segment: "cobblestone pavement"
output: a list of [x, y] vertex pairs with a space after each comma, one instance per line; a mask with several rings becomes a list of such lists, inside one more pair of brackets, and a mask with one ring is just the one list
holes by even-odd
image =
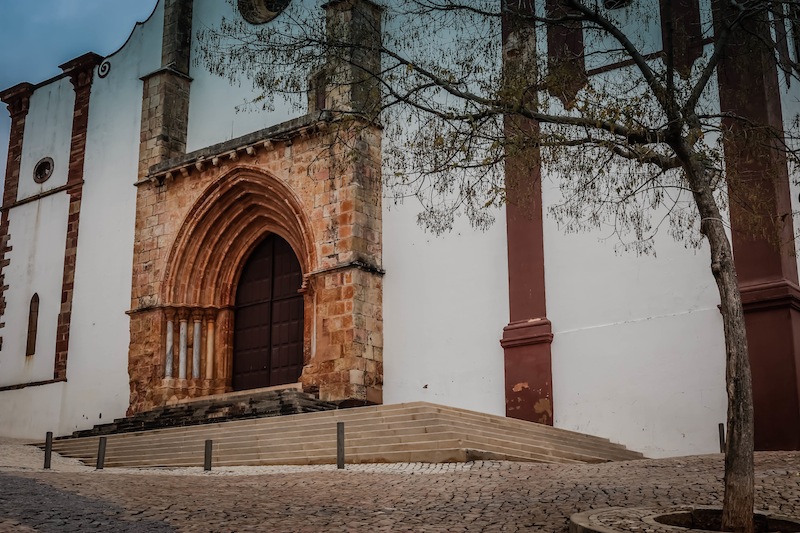
[[[46, 532], [95, 531], [134, 532], [204, 531], [223, 532], [254, 531], [277, 532], [352, 531], [532, 531], [567, 533], [570, 514], [604, 506], [666, 506], [685, 504], [716, 505], [722, 501], [722, 457], [711, 456], [592, 465], [546, 465], [525, 463], [481, 462], [453, 465], [428, 465], [416, 464], [348, 466], [345, 472], [326, 467], [274, 467], [227, 469], [205, 474], [198, 469], [167, 471], [46, 471], [0, 468], [0, 531], [39, 531]], [[756, 499], [758, 508], [800, 518], [800, 453], [794, 452], [756, 454]]]

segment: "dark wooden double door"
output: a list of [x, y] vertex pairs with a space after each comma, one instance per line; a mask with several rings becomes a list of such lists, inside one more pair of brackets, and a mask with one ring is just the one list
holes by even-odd
[[243, 269], [237, 289], [234, 325], [234, 344], [232, 385], [234, 390], [243, 390], [297, 382], [303, 369], [304, 313], [303, 297], [298, 292], [302, 283], [302, 271], [295, 253], [285, 240], [271, 233], [251, 254]]

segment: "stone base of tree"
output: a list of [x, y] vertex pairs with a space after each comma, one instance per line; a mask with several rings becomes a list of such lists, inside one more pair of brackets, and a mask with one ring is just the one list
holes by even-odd
[[[570, 533], [622, 533], [646, 531], [650, 533], [705, 532], [721, 532], [722, 507], [686, 507], [660, 508], [611, 508], [591, 510], [573, 515], [570, 520]], [[754, 516], [755, 533], [793, 533], [800, 532], [800, 520], [763, 511], [755, 511]]]

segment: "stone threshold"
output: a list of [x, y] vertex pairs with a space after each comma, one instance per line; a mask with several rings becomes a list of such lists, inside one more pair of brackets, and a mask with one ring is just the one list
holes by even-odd
[[234, 400], [240, 398], [245, 398], [263, 393], [287, 390], [294, 390], [302, 392], [302, 386], [299, 382], [281, 385], [223, 393], [211, 395], [172, 400], [166, 402], [165, 406], [172, 406], [200, 402], [222, 400]]

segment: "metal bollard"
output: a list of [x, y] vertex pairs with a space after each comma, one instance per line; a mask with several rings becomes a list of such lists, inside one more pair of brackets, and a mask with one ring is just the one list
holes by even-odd
[[718, 427], [719, 435], [720, 453], [725, 453], [726, 449], [725, 427], [725, 423], [719, 423]]
[[204, 466], [204, 471], [211, 471], [212, 465], [212, 446], [213, 440], [205, 440]]
[[53, 432], [47, 432], [46, 435], [45, 449], [44, 464], [44, 469], [50, 469], [51, 467], [52, 444], [53, 436]]
[[105, 455], [106, 451], [106, 445], [107, 437], [100, 437], [98, 445], [98, 452], [97, 456], [96, 469], [100, 470], [104, 468]]
[[337, 422], [337, 469], [344, 469], [345, 461], [345, 443], [344, 426], [344, 422]]

